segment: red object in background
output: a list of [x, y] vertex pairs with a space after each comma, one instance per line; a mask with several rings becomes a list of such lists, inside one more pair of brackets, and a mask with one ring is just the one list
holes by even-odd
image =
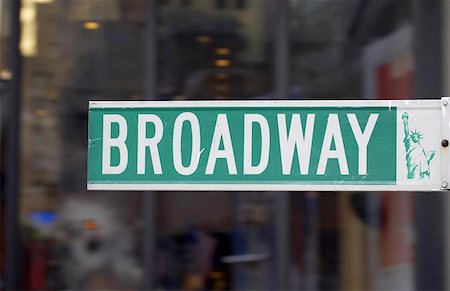
[[379, 66], [376, 71], [377, 91], [377, 99], [388, 99], [392, 100], [399, 99], [410, 99], [413, 95], [413, 81], [414, 77], [413, 60], [411, 53], [405, 53], [398, 56]]
[[[415, 249], [413, 228], [414, 226], [414, 202], [412, 193], [381, 193], [380, 230], [379, 239], [380, 262], [382, 267], [387, 268], [402, 265], [408, 265], [414, 262]], [[413, 95], [414, 67], [413, 66], [413, 54], [409, 52], [405, 52], [392, 58], [383, 64], [378, 66], [376, 70], [376, 98], [393, 100], [398, 99], [411, 99]]]
[[381, 211], [380, 216], [381, 224], [379, 241], [381, 265], [384, 267], [390, 267], [409, 264], [414, 261], [414, 254], [413, 205], [413, 193], [391, 193], [381, 193]]
[[29, 243], [28, 251], [29, 257], [26, 266], [26, 280], [25, 289], [32, 290], [43, 290], [47, 289], [47, 245], [42, 241], [33, 241]]

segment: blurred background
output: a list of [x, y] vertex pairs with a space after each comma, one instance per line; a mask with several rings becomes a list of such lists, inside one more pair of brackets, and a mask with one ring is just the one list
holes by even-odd
[[442, 193], [194, 192], [86, 192], [87, 113], [89, 100], [133, 100], [354, 99], [392, 99], [439, 98], [450, 90], [450, 38], [449, 29], [450, 1], [444, 0], [100, 0], [0, 0], [1, 196], [1, 254], [0, 283], [3, 289], [57, 290], [61, 289], [260, 290], [450, 290], [450, 217], [446, 214], [450, 197]]

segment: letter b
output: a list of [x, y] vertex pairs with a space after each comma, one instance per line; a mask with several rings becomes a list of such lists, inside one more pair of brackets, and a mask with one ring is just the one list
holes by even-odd
[[[103, 117], [103, 135], [102, 158], [102, 174], [120, 174], [125, 171], [128, 163], [128, 150], [126, 146], [125, 142], [127, 138], [127, 123], [124, 117], [120, 115], [116, 114], [105, 114]], [[119, 164], [115, 166], [111, 165], [111, 150], [112, 146], [118, 148], [119, 152]], [[112, 123], [117, 123], [119, 127], [119, 133], [118, 137], [114, 138], [111, 137], [111, 131]]]

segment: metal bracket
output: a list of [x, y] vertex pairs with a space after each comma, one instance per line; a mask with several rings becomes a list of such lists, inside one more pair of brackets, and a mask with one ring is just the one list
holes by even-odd
[[442, 105], [442, 109], [441, 120], [442, 118], [441, 127], [441, 190], [450, 190], [450, 148], [449, 144], [450, 138], [450, 97], [444, 97], [441, 99]]

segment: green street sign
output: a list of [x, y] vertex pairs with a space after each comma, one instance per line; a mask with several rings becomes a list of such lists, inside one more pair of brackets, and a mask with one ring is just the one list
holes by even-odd
[[441, 169], [443, 154], [441, 147], [443, 100], [385, 101], [224, 101], [125, 102], [90, 102], [89, 118], [88, 171], [88, 190], [235, 190], [239, 191], [286, 190], [315, 190], [319, 191], [350, 190], [440, 190], [443, 186], [445, 170]]

